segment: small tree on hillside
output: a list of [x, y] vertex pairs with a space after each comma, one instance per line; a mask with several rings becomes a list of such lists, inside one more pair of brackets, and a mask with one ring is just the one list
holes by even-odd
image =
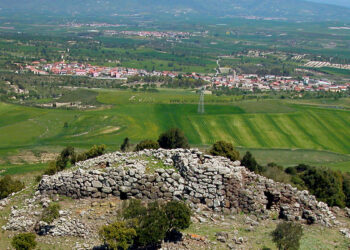
[[74, 147], [68, 146], [62, 150], [59, 156], [56, 160], [56, 166], [59, 172], [67, 168], [69, 162], [75, 162], [76, 156]]
[[123, 142], [120, 148], [122, 152], [124, 152], [128, 151], [131, 146], [130, 141], [128, 137], [126, 137]]
[[259, 166], [257, 162], [253, 156], [248, 150], [242, 159], [241, 164], [247, 168], [251, 171], [256, 172], [260, 172], [259, 170]]
[[215, 143], [214, 143], [211, 149], [210, 150], [210, 154], [216, 156], [223, 156], [228, 158], [233, 161], [239, 160], [239, 158], [240, 156], [238, 151], [236, 150], [235, 149], [232, 143], [230, 143], [223, 141], [219, 141]]
[[167, 216], [163, 208], [156, 202], [149, 204], [146, 215], [141, 218], [139, 222], [139, 226], [136, 229], [137, 234], [138, 238], [137, 239], [137, 243], [141, 246], [150, 246], [157, 247], [165, 237], [169, 227]]
[[169, 230], [177, 230], [175, 231], [183, 230], [189, 227], [191, 222], [191, 210], [184, 202], [176, 201], [169, 201], [165, 206], [165, 212], [168, 218], [169, 224]]
[[182, 131], [178, 128], [173, 128], [163, 133], [159, 136], [158, 142], [161, 148], [168, 149], [185, 148], [189, 148], [189, 144], [187, 139]]
[[293, 222], [282, 222], [277, 225], [276, 229], [272, 232], [273, 241], [277, 246], [279, 250], [298, 250], [300, 246], [300, 240], [303, 234], [303, 230], [301, 225]]

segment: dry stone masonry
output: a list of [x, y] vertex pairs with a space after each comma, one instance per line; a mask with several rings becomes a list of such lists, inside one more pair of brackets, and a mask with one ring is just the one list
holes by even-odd
[[59, 212], [60, 218], [57, 219], [52, 223], [50, 225], [40, 220], [42, 213], [43, 207], [47, 207], [51, 200], [47, 197], [42, 195], [37, 191], [32, 198], [25, 199], [22, 207], [12, 206], [8, 221], [6, 225], [2, 227], [3, 230], [14, 231], [38, 231], [35, 229], [40, 228], [39, 235], [64, 236], [68, 236], [87, 237], [90, 232], [89, 227], [78, 219], [73, 218], [71, 211], [60, 210]]
[[240, 211], [268, 216], [271, 213], [276, 213], [279, 217], [289, 220], [299, 220], [310, 224], [315, 223], [331, 226], [335, 217], [325, 203], [317, 201], [315, 197], [311, 195], [306, 191], [300, 191], [290, 185], [278, 183], [249, 171], [237, 161], [233, 162], [223, 157], [215, 157], [204, 154], [196, 149], [187, 150], [183, 149], [169, 150], [158, 149], [160, 150], [148, 150], [132, 153], [123, 153], [117, 152], [108, 154], [76, 164], [75, 168], [57, 174], [53, 176], [44, 176], [38, 188], [42, 194], [56, 194], [65, 195], [76, 199], [89, 197], [94, 198], [105, 198], [116, 196], [122, 199], [135, 198], [155, 200], [169, 200], [174, 199], [185, 200], [193, 207], [203, 204], [216, 211]]

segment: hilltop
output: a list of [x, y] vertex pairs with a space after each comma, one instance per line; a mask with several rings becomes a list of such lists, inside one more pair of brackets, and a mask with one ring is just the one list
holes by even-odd
[[2, 12], [30, 15], [33, 14], [43, 14], [47, 16], [68, 17], [103, 17], [115, 15], [143, 15], [155, 18], [161, 14], [168, 17], [183, 16], [189, 17], [194, 16], [200, 17], [204, 15], [218, 18], [225, 17], [252, 17], [271, 18], [308, 21], [346, 20], [350, 20], [350, 9], [338, 6], [311, 2], [299, 0], [246, 0], [242, 1], [222, 0], [217, 1], [209, 0], [202, 1], [198, 0], [185, 1], [185, 0], [174, 1], [168, 0], [150, 0], [146, 2], [139, 0], [124, 1], [118, 0], [112, 1], [100, 0], [102, 1], [90, 0], [83, 1], [79, 0], [72, 1], [64, 0], [57, 1], [41, 0], [27, 1], [21, 0], [13, 2], [14, 1], [4, 0], [0, 5]]
[[[100, 227], [115, 220], [124, 203], [133, 198], [141, 199], [145, 202], [155, 200], [162, 202], [173, 200], [185, 200], [193, 211], [191, 227], [185, 231], [183, 240], [178, 243], [163, 243], [167, 249], [260, 249], [264, 246], [273, 247], [269, 234], [280, 220], [298, 221], [303, 224], [306, 239], [302, 241], [302, 249], [318, 248], [325, 245], [342, 248], [349, 244], [348, 235], [349, 219], [345, 218], [347, 212], [337, 208], [329, 208], [325, 203], [320, 202], [306, 191], [300, 191], [286, 184], [278, 183], [249, 171], [237, 161], [233, 162], [225, 158], [207, 155], [196, 149], [182, 149], [168, 150], [160, 149], [128, 153], [115, 152], [77, 163], [74, 167], [52, 176], [44, 176], [41, 182], [1, 201], [0, 206], [0, 224], [4, 231], [0, 234], [2, 239], [6, 239], [19, 231], [35, 231], [41, 235], [38, 239], [41, 249], [49, 249], [55, 244], [63, 247], [78, 249], [89, 249], [100, 244], [97, 233]], [[48, 224], [41, 220], [43, 212], [50, 203], [59, 203], [61, 209], [58, 217]], [[3, 240], [0, 245], [4, 250], [8, 245], [7, 240]]]

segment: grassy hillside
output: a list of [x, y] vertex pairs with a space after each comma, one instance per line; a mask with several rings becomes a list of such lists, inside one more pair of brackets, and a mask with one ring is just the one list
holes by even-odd
[[[82, 148], [89, 147], [94, 144], [106, 144], [112, 149], [116, 149], [127, 135], [134, 143], [147, 138], [156, 139], [159, 133], [171, 127], [179, 127], [183, 129], [191, 144], [197, 146], [209, 145], [218, 140], [225, 140], [233, 142], [237, 146], [245, 148], [264, 149], [304, 149], [323, 150], [345, 154], [350, 154], [350, 111], [326, 108], [315, 106], [299, 104], [290, 104], [282, 100], [248, 101], [236, 101], [231, 97], [224, 97], [206, 96], [206, 113], [202, 115], [197, 114], [197, 106], [198, 96], [190, 91], [164, 91], [157, 93], [145, 93], [126, 91], [100, 91], [97, 100], [102, 103], [113, 105], [112, 108], [86, 111], [72, 110], [44, 109], [0, 103], [0, 160], [5, 161], [7, 155], [13, 155], [16, 151], [37, 148], [43, 150], [56, 146], [64, 146], [68, 144]], [[69, 127], [63, 126], [66, 121]]]

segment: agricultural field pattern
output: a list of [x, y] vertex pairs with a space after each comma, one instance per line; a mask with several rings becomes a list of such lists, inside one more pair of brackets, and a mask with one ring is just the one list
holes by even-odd
[[[213, 143], [218, 140], [227, 140], [232, 142], [238, 147], [269, 151], [263, 158], [277, 150], [302, 150], [329, 151], [324, 154], [336, 153], [344, 155], [340, 162], [350, 160], [346, 155], [350, 153], [349, 134], [350, 125], [349, 104], [344, 100], [342, 109], [336, 109], [330, 104], [323, 104], [315, 102], [297, 102], [278, 100], [234, 100], [230, 97], [216, 97], [210, 95], [206, 97], [205, 114], [197, 114], [198, 95], [188, 90], [162, 90], [157, 93], [136, 93], [132, 91], [112, 90], [97, 90], [98, 94], [96, 100], [103, 105], [96, 109], [82, 111], [78, 110], [46, 109], [0, 103], [0, 153], [5, 162], [12, 155], [19, 151], [36, 148], [42, 150], [59, 146], [70, 145], [82, 148], [86, 148], [94, 144], [105, 144], [111, 148], [118, 148], [124, 138], [128, 137], [135, 143], [146, 138], [157, 139], [158, 134], [171, 127], [179, 127], [184, 131], [191, 145], [202, 147]], [[281, 154], [276, 151], [276, 156]]]

